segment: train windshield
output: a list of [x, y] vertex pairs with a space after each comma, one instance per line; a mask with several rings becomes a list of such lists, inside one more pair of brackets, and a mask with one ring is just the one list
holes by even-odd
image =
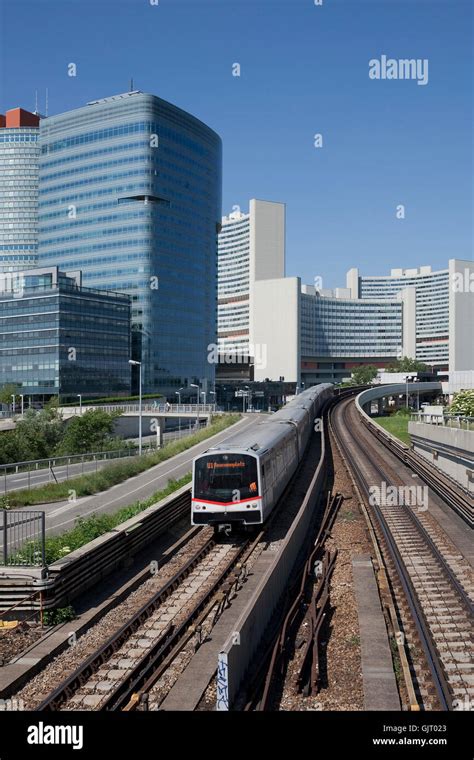
[[256, 497], [258, 493], [257, 460], [253, 457], [247, 455], [233, 454], [215, 454], [202, 457], [195, 462], [194, 493], [195, 498], [209, 501], [226, 502], [236, 502]]

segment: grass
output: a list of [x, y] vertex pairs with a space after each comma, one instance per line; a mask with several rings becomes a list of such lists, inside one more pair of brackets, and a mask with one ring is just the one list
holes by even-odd
[[406, 415], [401, 416], [395, 415], [387, 416], [373, 418], [376, 422], [388, 432], [390, 433], [407, 445], [410, 445], [411, 439], [408, 430], [409, 417]]
[[[177, 480], [170, 480], [165, 488], [156, 492], [146, 500], [136, 502], [120, 509], [112, 514], [94, 514], [87, 518], [78, 518], [73, 528], [60, 535], [47, 537], [45, 541], [45, 560], [48, 565], [90, 542], [138, 514], [185, 485], [191, 481], [191, 472]], [[29, 558], [39, 546], [26, 543], [12, 558], [12, 564], [21, 564], [22, 557]]]
[[236, 422], [241, 417], [237, 414], [219, 416], [210, 426], [185, 438], [172, 442], [162, 449], [145, 455], [109, 465], [95, 473], [91, 473], [58, 483], [50, 483], [27, 490], [12, 491], [7, 494], [8, 508], [37, 505], [68, 499], [72, 497], [79, 498], [101, 492], [147, 470], [156, 465], [188, 449], [225, 429]]

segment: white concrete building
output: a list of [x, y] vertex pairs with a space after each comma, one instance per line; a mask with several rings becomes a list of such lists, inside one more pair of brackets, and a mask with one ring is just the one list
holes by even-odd
[[249, 203], [249, 213], [243, 213], [238, 209], [222, 219], [222, 226], [218, 238], [218, 342], [219, 354], [228, 356], [233, 354], [253, 358], [254, 354], [253, 347], [256, 341], [254, 307], [255, 301], [254, 288], [256, 283], [263, 280], [285, 278], [285, 204], [253, 199]]

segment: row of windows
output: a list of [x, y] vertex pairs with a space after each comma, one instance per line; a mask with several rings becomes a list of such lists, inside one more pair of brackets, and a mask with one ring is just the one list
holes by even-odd
[[38, 130], [34, 133], [26, 133], [17, 131], [11, 132], [7, 129], [4, 128], [0, 130], [0, 143], [30, 143], [37, 142], [38, 138]]
[[45, 137], [43, 137], [43, 143], [41, 147], [41, 152], [43, 155], [53, 153], [66, 148], [110, 138], [129, 134], [148, 133], [158, 133], [158, 124], [154, 122], [138, 122], [82, 134], [45, 144], [44, 141]]
[[98, 149], [64, 156], [58, 159], [49, 160], [41, 159], [40, 164], [42, 171], [57, 166], [72, 162], [87, 160], [96, 156], [102, 156], [106, 154], [125, 152], [129, 152], [131, 150], [142, 149], [146, 147], [150, 147], [149, 135], [145, 140], [139, 138], [132, 142], [124, 143], [107, 147], [103, 146]]

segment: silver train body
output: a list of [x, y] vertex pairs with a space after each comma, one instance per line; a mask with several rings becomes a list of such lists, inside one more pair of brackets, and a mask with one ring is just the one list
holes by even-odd
[[209, 525], [230, 524], [253, 525], [263, 523], [272, 511], [297, 468], [301, 460], [323, 404], [333, 395], [333, 384], [320, 384], [309, 389], [296, 396], [278, 412], [260, 422], [249, 431], [235, 433], [224, 442], [209, 449], [193, 460], [192, 501], [192, 525]]

